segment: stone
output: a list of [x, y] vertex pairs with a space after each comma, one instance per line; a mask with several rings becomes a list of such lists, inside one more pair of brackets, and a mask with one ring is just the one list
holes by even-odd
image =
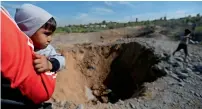
[[195, 74], [200, 75], [200, 72], [195, 72]]
[[200, 94], [199, 94], [195, 92], [195, 96], [200, 97]]
[[141, 99], [137, 99], [138, 103], [139, 102], [143, 101]]
[[104, 103], [108, 103], [108, 97], [106, 96], [101, 96], [102, 102]]
[[170, 66], [166, 66], [165, 68], [166, 70], [170, 70], [171, 69]]
[[173, 65], [174, 63], [173, 59], [172, 58], [171, 56], [168, 60], [168, 63]]
[[195, 93], [193, 90], [189, 91], [193, 94]]
[[187, 79], [186, 82], [191, 84], [192, 82], [191, 81]]
[[175, 57], [176, 60], [182, 62], [185, 60], [181, 57]]
[[179, 79], [177, 75], [173, 73], [171, 73], [170, 76], [175, 79], [179, 81]]
[[98, 84], [94, 84], [92, 88], [92, 90], [98, 90], [99, 89], [99, 85]]
[[124, 101], [120, 100], [118, 101], [122, 106], [124, 103]]
[[103, 90], [102, 95], [106, 95], [112, 92], [112, 90], [108, 89], [104, 91]]
[[91, 104], [94, 105], [98, 104], [98, 100], [96, 99], [93, 100], [89, 103], [93, 103]]
[[65, 101], [60, 101], [60, 106], [63, 107], [65, 106], [67, 102]]
[[183, 87], [184, 87], [185, 83], [184, 82], [180, 82], [179, 85]]
[[183, 63], [181, 62], [176, 62], [178, 67], [183, 68]]
[[130, 103], [129, 104], [131, 108], [136, 108], [134, 104]]
[[170, 85], [174, 85], [175, 83], [171, 81], [169, 81], [168, 84]]
[[165, 73], [166, 75], [170, 73], [169, 72], [167, 69], [162, 70], [164, 71], [164, 75]]
[[186, 65], [190, 68], [194, 67], [190, 64]]
[[190, 73], [193, 71], [189, 68], [186, 68], [186, 70], [189, 74]]
[[96, 98], [95, 97], [93, 94], [92, 90], [85, 86], [86, 98], [87, 96], [88, 100], [92, 100]]
[[84, 109], [84, 108], [83, 104], [79, 104], [76, 108], [77, 109]]
[[98, 90], [93, 90], [93, 94], [96, 96], [100, 96], [101, 94], [102, 93]]
[[190, 57], [194, 56], [190, 53], [189, 56]]
[[147, 107], [148, 107], [148, 104], [144, 103], [144, 106]]
[[92, 66], [88, 65], [90, 66], [87, 66], [87, 69], [92, 70], [96, 70], [96, 68]]
[[188, 74], [180, 72], [177, 72], [178, 77], [181, 79], [186, 79], [188, 76]]
[[201, 99], [202, 97], [202, 92], [200, 95]]

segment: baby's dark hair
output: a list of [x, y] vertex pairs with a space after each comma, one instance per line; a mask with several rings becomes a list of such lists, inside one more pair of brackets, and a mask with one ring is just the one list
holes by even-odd
[[192, 32], [188, 29], [185, 29], [184, 34], [185, 36], [191, 33]]
[[42, 28], [47, 29], [53, 32], [56, 30], [57, 24], [54, 18], [53, 17], [49, 19], [42, 27]]

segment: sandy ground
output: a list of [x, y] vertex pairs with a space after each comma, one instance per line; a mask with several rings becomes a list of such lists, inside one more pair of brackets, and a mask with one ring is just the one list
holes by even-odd
[[[97, 47], [93, 47], [100, 44], [106, 45], [108, 43], [112, 43], [121, 38], [128, 35], [128, 34], [133, 35], [144, 27], [137, 27], [135, 28], [128, 28], [112, 30], [108, 30], [103, 32], [85, 33], [56, 34], [53, 39], [52, 43], [57, 49], [61, 49], [65, 51], [66, 63], [66, 69], [60, 72], [58, 72], [56, 88], [52, 98], [56, 104], [54, 104], [54, 108], [59, 109], [59, 108], [64, 109], [68, 108], [73, 109], [80, 104], [85, 107], [85, 109], [127, 109], [179, 109], [198, 109], [202, 108], [202, 94], [200, 90], [202, 90], [202, 81], [200, 73], [192, 71], [188, 72], [188, 76], [186, 80], [176, 76], [184, 70], [180, 67], [183, 62], [179, 62], [172, 56], [173, 61], [181, 64], [177, 67], [172, 66], [173, 63], [166, 62], [165, 66], [167, 65], [171, 66], [168, 71], [168, 76], [161, 78], [154, 82], [144, 84], [148, 87], [144, 97], [136, 98], [131, 98], [127, 100], [118, 102], [114, 104], [108, 103], [103, 104], [98, 102], [97, 105], [93, 105], [87, 101], [94, 99], [94, 96], [92, 95], [91, 88], [95, 88], [98, 87], [98, 89], [102, 88], [102, 83], [106, 78], [106, 72], [109, 72], [109, 67], [112, 61], [116, 56], [115, 52], [111, 57], [107, 57], [111, 49], [115, 49], [111, 46], [103, 47], [101, 46]], [[138, 40], [143, 42], [147, 42], [147, 44], [153, 46], [158, 53], [165, 52], [170, 55], [177, 46], [178, 42], [169, 41], [167, 37], [159, 33], [161, 29], [157, 29], [154, 33], [150, 34], [151, 39], [149, 38], [139, 38]], [[202, 61], [201, 54], [201, 46], [190, 45], [189, 47], [191, 56], [190, 57], [189, 62], [194, 63], [199, 63]], [[184, 54], [180, 52], [176, 55], [182, 58]], [[188, 68], [191, 69], [194, 65], [190, 64]], [[126, 43], [130, 39], [125, 40]], [[199, 58], [198, 61], [194, 59]]]

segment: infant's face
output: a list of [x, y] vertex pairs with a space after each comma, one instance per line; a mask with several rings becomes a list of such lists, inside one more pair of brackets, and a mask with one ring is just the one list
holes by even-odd
[[51, 34], [52, 36], [52, 31], [47, 30], [49, 29], [40, 28], [31, 38], [36, 49], [43, 49], [47, 47], [50, 43], [52, 41], [52, 37]]

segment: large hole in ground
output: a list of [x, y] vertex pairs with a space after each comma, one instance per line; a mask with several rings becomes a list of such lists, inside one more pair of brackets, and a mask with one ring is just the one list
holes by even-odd
[[106, 103], [108, 102], [115, 103], [120, 99], [124, 100], [132, 97], [136, 97], [141, 96], [145, 89], [143, 85], [144, 82], [151, 82], [164, 75], [163, 73], [154, 66], [159, 62], [160, 58], [159, 56], [155, 55], [154, 50], [140, 43], [133, 41], [135, 42], [103, 45], [94, 45], [90, 44], [76, 45], [66, 54], [67, 60], [67, 70], [59, 72], [57, 79], [57, 83], [55, 92], [53, 96], [54, 99], [63, 100], [67, 100], [77, 104], [82, 103], [88, 103], [90, 102], [95, 104], [98, 102]]

